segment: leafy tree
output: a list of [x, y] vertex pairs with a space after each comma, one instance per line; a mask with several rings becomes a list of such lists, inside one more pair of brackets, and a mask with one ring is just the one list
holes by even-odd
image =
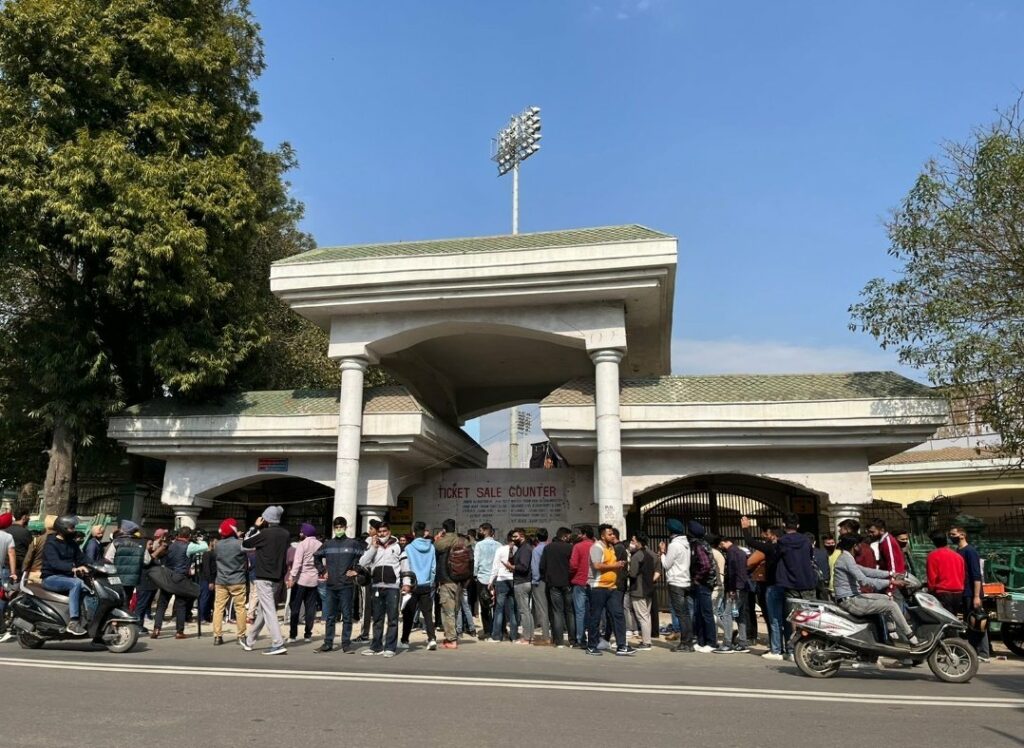
[[1024, 121], [1019, 103], [988, 127], [976, 130], [966, 142], [945, 144], [941, 158], [929, 162], [887, 224], [891, 245], [888, 253], [900, 263], [895, 279], [876, 278], [866, 285], [860, 302], [851, 306], [852, 328], [866, 330], [879, 340], [883, 348], [896, 348], [902, 363], [927, 370], [933, 383], [946, 387], [952, 399], [970, 403], [977, 416], [1000, 433], [1003, 449], [1012, 455], [1024, 453]]
[[50, 434], [45, 490], [49, 508], [62, 509], [69, 495], [76, 447], [96, 435], [105, 415], [123, 404], [169, 392], [193, 398], [231, 385], [243, 363], [267, 343], [268, 266], [277, 253], [295, 250], [288, 240], [300, 208], [288, 198], [282, 176], [295, 162], [288, 146], [268, 152], [253, 134], [259, 118], [254, 81], [264, 67], [262, 46], [246, 0], [6, 0], [0, 13], [0, 278], [17, 286], [16, 301], [4, 307], [0, 327], [14, 359], [2, 363], [0, 407], [26, 409]]

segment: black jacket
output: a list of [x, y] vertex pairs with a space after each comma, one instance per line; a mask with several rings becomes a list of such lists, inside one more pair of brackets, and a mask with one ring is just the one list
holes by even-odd
[[56, 535], [50, 535], [43, 545], [41, 577], [45, 578], [51, 576], [71, 576], [74, 568], [85, 563], [85, 557], [77, 543], [73, 540], [68, 542]]
[[529, 543], [525, 541], [515, 550], [512, 562], [514, 566], [513, 573], [513, 584], [519, 584], [532, 582], [532, 556], [534, 547]]
[[290, 536], [287, 530], [279, 525], [265, 525], [252, 535], [246, 537], [242, 544], [243, 548], [255, 550], [254, 575], [257, 580], [276, 582], [282, 582], [285, 576], [287, 551], [290, 545]]
[[355, 577], [347, 577], [347, 572], [355, 567], [366, 550], [366, 544], [356, 538], [345, 537], [336, 539], [332, 537], [324, 542], [321, 546], [313, 555], [314, 564], [318, 572], [323, 575], [326, 570], [327, 576], [327, 587], [335, 589], [355, 584]]
[[547, 545], [542, 552], [540, 566], [541, 577], [548, 587], [570, 587], [570, 577], [569, 564], [573, 546], [568, 542], [555, 540]]

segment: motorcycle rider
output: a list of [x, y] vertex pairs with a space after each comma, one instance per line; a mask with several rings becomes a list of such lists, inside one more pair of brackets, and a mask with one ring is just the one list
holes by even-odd
[[879, 614], [890, 617], [894, 621], [899, 632], [911, 646], [916, 646], [919, 642], [903, 614], [899, 605], [888, 595], [873, 593], [861, 593], [860, 588], [867, 587], [882, 590], [888, 589], [894, 581], [891, 572], [862, 567], [857, 564], [853, 555], [861, 541], [857, 535], [847, 534], [840, 537], [838, 544], [841, 553], [834, 566], [834, 585], [837, 604], [847, 612], [856, 616]]
[[42, 574], [42, 585], [46, 590], [68, 596], [69, 600], [69, 622], [66, 628], [67, 632], [76, 636], [83, 636], [87, 633], [80, 620], [82, 600], [85, 584], [77, 575], [87, 572], [88, 568], [84, 565], [85, 557], [75, 540], [77, 517], [73, 515], [62, 515], [53, 523], [54, 534], [48, 539], [43, 547]]

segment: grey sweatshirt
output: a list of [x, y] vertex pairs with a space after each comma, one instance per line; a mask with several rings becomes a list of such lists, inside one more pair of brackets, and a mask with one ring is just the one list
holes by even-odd
[[834, 570], [834, 587], [835, 597], [840, 600], [844, 598], [860, 594], [860, 586], [868, 586], [880, 591], [889, 588], [891, 575], [888, 571], [867, 568], [858, 566], [853, 557], [848, 551], [842, 551], [837, 559]]

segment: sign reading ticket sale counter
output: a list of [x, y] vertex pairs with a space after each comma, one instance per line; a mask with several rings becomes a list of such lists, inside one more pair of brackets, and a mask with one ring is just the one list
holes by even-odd
[[597, 522], [597, 508], [593, 501], [593, 482], [591, 470], [568, 468], [555, 469], [457, 469], [440, 471], [413, 491], [413, 500], [427, 526], [438, 526], [446, 518], [455, 518], [460, 532], [476, 528], [481, 522], [490, 522], [501, 536], [514, 527], [545, 528], [552, 534], [559, 526]]

